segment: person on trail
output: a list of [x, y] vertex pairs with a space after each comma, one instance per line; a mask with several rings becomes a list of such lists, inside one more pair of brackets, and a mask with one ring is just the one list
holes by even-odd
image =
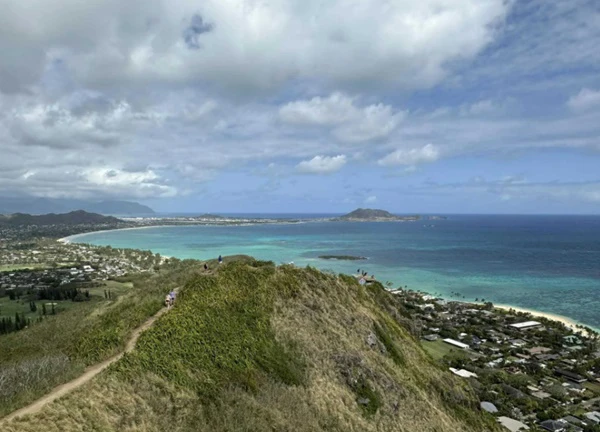
[[166, 309], [170, 309], [172, 301], [171, 298], [170, 294], [167, 294], [165, 300], [165, 306], [168, 308]]
[[207, 271], [208, 270], [208, 266], [205, 262], [204, 266], [204, 270]]
[[175, 301], [176, 297], [176, 292], [173, 290], [172, 290], [169, 295], [171, 299], [171, 305], [173, 305]]
[[223, 260], [221, 255], [219, 255], [218, 259], [218, 263], [221, 264], [222, 264]]

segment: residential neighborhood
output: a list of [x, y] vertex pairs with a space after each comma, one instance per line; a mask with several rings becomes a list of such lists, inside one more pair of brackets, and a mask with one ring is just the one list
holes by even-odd
[[491, 413], [508, 430], [516, 432], [521, 430], [563, 432], [600, 431], [600, 350], [598, 333], [588, 328], [571, 329], [559, 322], [511, 310], [496, 309], [491, 303], [470, 303], [445, 300], [420, 292], [399, 289], [392, 292], [411, 315], [415, 335], [419, 337], [425, 350], [457, 376], [469, 381], [482, 402], [481, 409]]

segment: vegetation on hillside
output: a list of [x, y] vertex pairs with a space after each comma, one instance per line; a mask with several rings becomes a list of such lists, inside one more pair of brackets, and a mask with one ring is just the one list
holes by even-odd
[[493, 419], [478, 411], [478, 403], [468, 385], [434, 364], [410, 333], [405, 311], [379, 283], [361, 287], [352, 277], [328, 275], [311, 268], [304, 269], [245, 259], [220, 265], [217, 272], [187, 271], [187, 282], [181, 291], [174, 309], [159, 319], [138, 341], [137, 348], [118, 362], [98, 380], [45, 408], [40, 414], [5, 425], [7, 431], [35, 431], [41, 423], [55, 425], [59, 430], [154, 431], [261, 431], [265, 430], [312, 431], [384, 430], [405, 431], [498, 431]]
[[[161, 308], [165, 293], [183, 283], [182, 275], [188, 276], [186, 269], [190, 267], [190, 261], [171, 260], [159, 273], [132, 276], [120, 279], [121, 284], [114, 282], [107, 289], [112, 292], [109, 299], [100, 294], [93, 301], [57, 303], [57, 307], [64, 311], [55, 315], [49, 310], [41, 323], [34, 323], [19, 332], [0, 336], [0, 417], [35, 400], [55, 386], [67, 381], [80, 374], [85, 367], [103, 360], [120, 351], [132, 330]], [[43, 303], [39, 304], [40, 312]], [[98, 288], [99, 293], [104, 288]]]

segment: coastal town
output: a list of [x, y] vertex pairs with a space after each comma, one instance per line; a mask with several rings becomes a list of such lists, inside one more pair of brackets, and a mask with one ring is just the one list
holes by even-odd
[[[600, 432], [600, 354], [599, 335], [593, 329], [536, 316], [514, 310], [501, 309], [484, 300], [475, 303], [447, 300], [421, 292], [404, 289], [390, 290], [407, 317], [405, 325], [435, 361], [454, 374], [469, 382], [481, 402], [480, 409], [494, 415], [502, 426], [508, 431]], [[0, 315], [6, 315], [6, 306], [20, 302], [26, 307], [23, 298], [33, 298], [84, 301], [89, 294], [85, 290], [89, 287], [129, 275], [157, 272], [167, 259], [151, 252], [74, 243], [57, 238], [85, 232], [165, 223], [160, 218], [139, 222], [110, 218], [93, 221], [86, 215], [78, 214], [71, 222], [13, 225], [0, 225]], [[205, 215], [194, 219], [193, 223], [234, 223], [242, 220]], [[15, 323], [3, 324], [4, 332], [20, 330], [17, 322], [31, 323], [15, 316]], [[358, 257], [333, 255], [320, 257], [324, 259], [353, 259]], [[373, 277], [363, 277], [361, 283], [377, 283]], [[250, 218], [242, 223], [253, 223]]]
[[399, 289], [392, 292], [410, 315], [412, 333], [420, 339], [425, 350], [452, 372], [470, 383], [481, 401], [481, 408], [497, 417], [498, 422], [512, 432], [522, 431], [581, 432], [600, 431], [600, 349], [598, 333], [589, 328], [575, 325], [568, 326], [561, 322], [516, 311], [496, 308], [490, 302], [470, 303], [446, 300], [420, 292]]

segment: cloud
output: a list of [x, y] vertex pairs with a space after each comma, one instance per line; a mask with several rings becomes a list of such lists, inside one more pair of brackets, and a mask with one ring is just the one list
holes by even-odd
[[584, 111], [599, 107], [600, 107], [600, 91], [598, 91], [586, 88], [583, 88], [579, 93], [570, 97], [567, 103], [569, 108], [575, 111]]
[[435, 146], [431, 144], [428, 144], [420, 148], [404, 149], [399, 149], [387, 155], [378, 161], [378, 164], [382, 166], [396, 166], [405, 165], [412, 166], [424, 163], [429, 163], [438, 160], [441, 156], [440, 150]]
[[364, 200], [365, 204], [371, 204], [377, 202], [377, 196], [376, 196], [373, 195], [368, 197]]
[[472, 58], [492, 41], [498, 24], [504, 19], [510, 8], [510, 3], [503, 0], [466, 0], [459, 2], [443, 2], [439, 0], [399, 1], [369, 0], [353, 5], [341, 0], [318, 3], [301, 0], [284, 0], [276, 2], [170, 0], [129, 0], [125, 6], [118, 0], [80, 3], [69, 0], [58, 0], [51, 5], [42, 0], [33, 0], [26, 2], [18, 2], [4, 9], [0, 19], [3, 36], [1, 40], [0, 84], [7, 92], [26, 88], [38, 81], [48, 63], [58, 58], [63, 59], [77, 81], [93, 87], [106, 85], [208, 82], [224, 87], [261, 89], [277, 87], [292, 80], [324, 79], [332, 83], [385, 84], [407, 88], [429, 87], [445, 77], [453, 61]]
[[280, 120], [290, 124], [303, 125], [333, 126], [342, 124], [352, 120], [361, 115], [358, 109], [354, 105], [354, 99], [341, 93], [333, 93], [328, 98], [316, 97], [309, 100], [305, 100], [290, 102], [280, 108], [279, 113]]
[[495, 196], [501, 201], [546, 201], [564, 203], [600, 203], [600, 181], [570, 182], [566, 181], [560, 182], [531, 182], [521, 176], [508, 176], [498, 180], [487, 180], [479, 177], [463, 183], [451, 183], [445, 184], [429, 183], [415, 188], [419, 193], [452, 194], [458, 196], [475, 196], [479, 194], [486, 194]]
[[309, 100], [303, 100], [291, 102], [281, 107], [279, 111], [279, 119], [288, 124], [302, 126], [316, 126], [329, 127], [333, 135], [341, 142], [354, 143], [370, 141], [387, 137], [394, 131], [406, 113], [402, 112], [395, 112], [391, 106], [382, 104], [375, 104], [362, 107], [356, 106], [357, 99], [341, 93], [337, 92], [326, 98], [320, 97], [315, 97]]
[[79, 169], [75, 167], [67, 170], [52, 168], [41, 168], [21, 171], [19, 175], [6, 178], [0, 175], [1, 192], [6, 193], [13, 193], [26, 189], [29, 194], [37, 197], [60, 198], [126, 198], [130, 199], [172, 197], [178, 194], [178, 189], [170, 185], [160, 176], [152, 170], [134, 171], [103, 167]]
[[331, 157], [318, 155], [311, 159], [300, 162], [296, 167], [297, 171], [301, 173], [312, 174], [330, 174], [340, 170], [346, 163], [346, 155], [340, 155]]

